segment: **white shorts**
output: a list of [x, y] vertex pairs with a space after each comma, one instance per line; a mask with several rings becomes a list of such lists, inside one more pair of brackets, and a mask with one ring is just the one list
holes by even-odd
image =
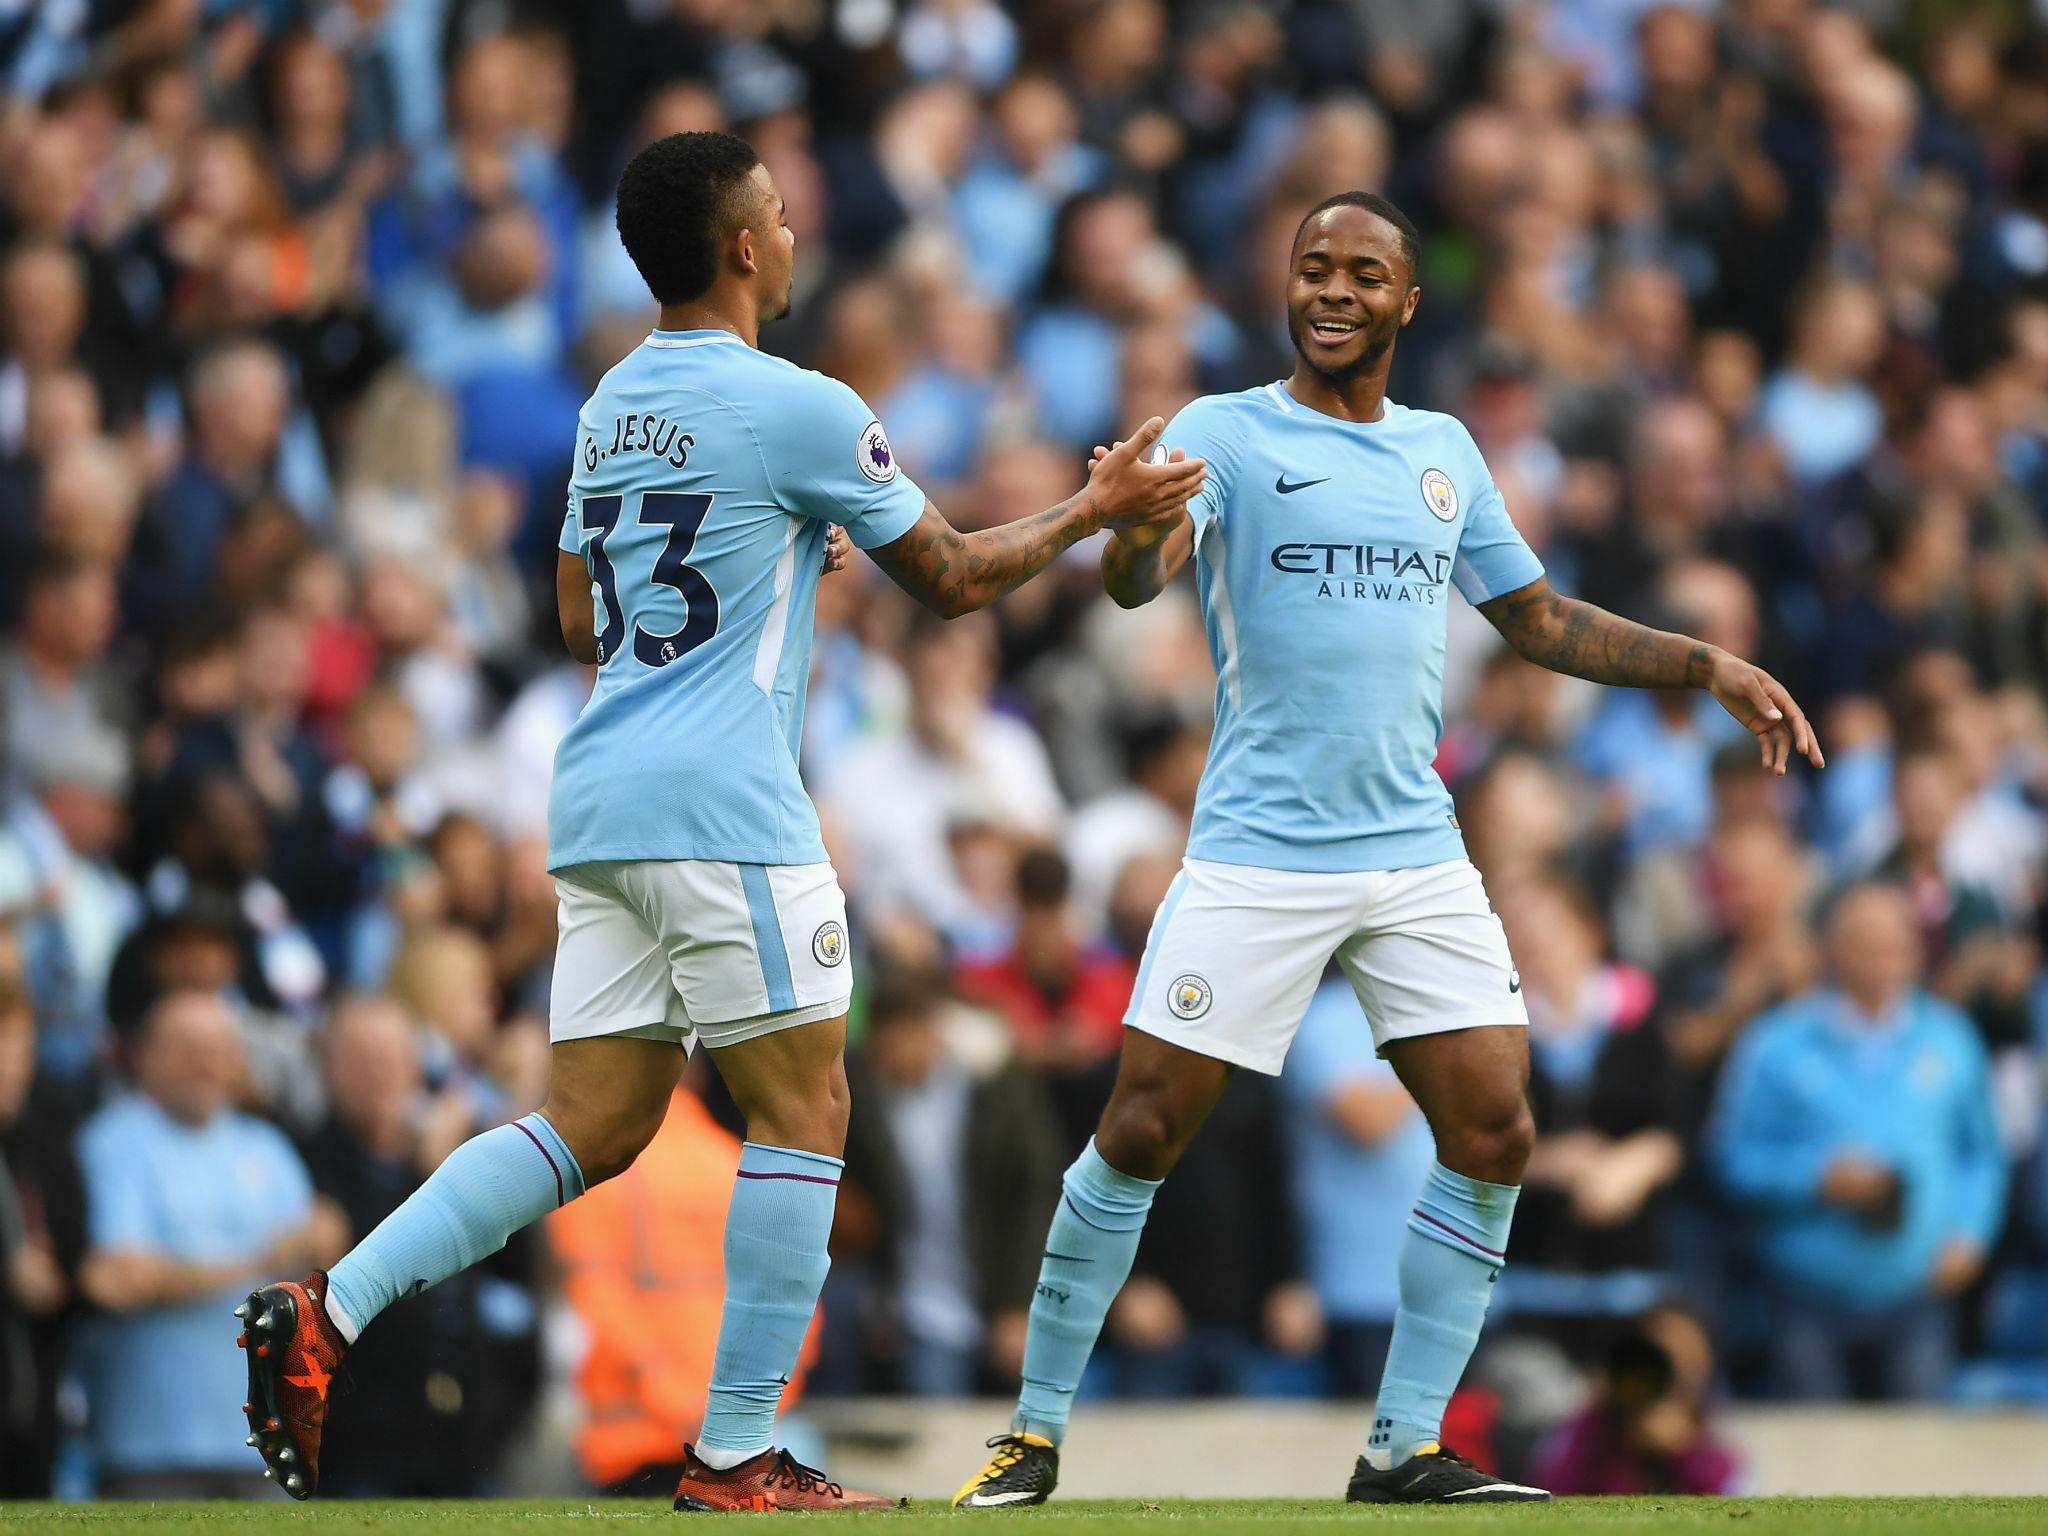
[[578, 865], [558, 872], [558, 945], [552, 983], [550, 1038], [555, 1041], [621, 1035], [718, 1048], [846, 1012], [852, 989], [843, 897], [831, 864], [768, 866], [712, 861], [608, 861]]
[[1290, 1042], [1333, 955], [1353, 984], [1382, 1055], [1389, 1041], [1479, 1026], [1527, 1026], [1527, 1013], [1502, 926], [1489, 905], [1479, 871], [1465, 858], [1409, 869], [1332, 873], [1291, 872], [1188, 858], [1168, 890], [1152, 925], [1126, 1025], [1203, 1055], [1271, 1075], [1280, 1073]]

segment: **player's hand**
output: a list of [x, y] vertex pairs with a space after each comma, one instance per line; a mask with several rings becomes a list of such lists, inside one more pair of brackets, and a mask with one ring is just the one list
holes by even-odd
[[847, 532], [840, 525], [829, 525], [822, 570], [827, 574], [843, 569], [850, 560], [854, 546]]
[[[1165, 518], [1134, 526], [1112, 528], [1112, 537], [1134, 549], [1147, 548], [1164, 541], [1178, 525], [1178, 518]], [[1090, 471], [1110, 454], [1113, 448], [1123, 446], [1121, 440], [1110, 447], [1098, 445], [1093, 449], [1089, 466]], [[1178, 463], [1186, 461], [1185, 449], [1175, 447], [1166, 458], [1167, 463]]]
[[1818, 769], [1826, 764], [1815, 732], [1788, 691], [1765, 671], [1724, 651], [1716, 650], [1706, 686], [1718, 702], [1758, 738], [1763, 767], [1781, 776], [1792, 752], [1796, 751]]
[[1097, 528], [1127, 529], [1148, 524], [1177, 525], [1189, 498], [1200, 491], [1206, 472], [1205, 461], [1181, 456], [1156, 465], [1147, 461], [1165, 426], [1163, 418], [1152, 416], [1128, 439], [1119, 442], [1090, 464], [1087, 495]]

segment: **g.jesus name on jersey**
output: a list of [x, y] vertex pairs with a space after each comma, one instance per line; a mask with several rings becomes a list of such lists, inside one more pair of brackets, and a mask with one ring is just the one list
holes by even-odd
[[580, 413], [575, 464], [559, 547], [583, 555], [590, 568], [600, 662], [592, 697], [559, 748], [550, 809], [550, 868], [601, 860], [717, 860], [768, 865], [825, 861], [817, 818], [797, 771], [817, 586], [829, 524], [838, 523], [865, 549], [900, 538], [923, 514], [924, 493], [897, 468], [881, 426], [847, 386], [754, 349], [729, 332], [655, 332], [607, 374]]
[[1412, 868], [1465, 856], [1448, 793], [1432, 768], [1439, 738], [1449, 582], [1476, 604], [1525, 585], [1543, 574], [1541, 563], [1516, 531], [1477, 447], [1456, 419], [1387, 402], [1378, 421], [1353, 424], [1307, 408], [1276, 385], [1191, 402], [1170, 424], [1162, 441], [1208, 461], [1207, 485], [1192, 502], [1198, 587], [1218, 677], [1215, 736], [1198, 796], [1188, 851], [1192, 858], [1306, 872]]

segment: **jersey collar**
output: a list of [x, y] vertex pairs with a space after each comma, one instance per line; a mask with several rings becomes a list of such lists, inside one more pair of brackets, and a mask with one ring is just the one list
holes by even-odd
[[1395, 402], [1383, 395], [1382, 415], [1370, 421], [1356, 422], [1332, 416], [1296, 400], [1286, 388], [1286, 379], [1265, 384], [1264, 391], [1282, 413], [1335, 423], [1346, 428], [1363, 431], [1374, 431], [1385, 427], [1398, 408]]
[[649, 332], [644, 344], [660, 348], [684, 348], [725, 343], [744, 344], [742, 338], [730, 332], [714, 328], [675, 331], [656, 329]]

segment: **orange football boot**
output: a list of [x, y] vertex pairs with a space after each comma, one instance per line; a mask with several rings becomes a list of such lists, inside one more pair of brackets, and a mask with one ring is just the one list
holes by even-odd
[[676, 1511], [826, 1511], [891, 1509], [907, 1501], [876, 1494], [850, 1490], [794, 1460], [785, 1449], [769, 1449], [726, 1471], [714, 1470], [700, 1461], [693, 1446], [686, 1446], [684, 1468], [674, 1501]]
[[347, 1345], [323, 1306], [328, 1283], [325, 1271], [313, 1271], [303, 1283], [281, 1282], [256, 1289], [234, 1312], [245, 1326], [236, 1343], [248, 1352], [248, 1399], [243, 1408], [251, 1431], [245, 1443], [258, 1450], [265, 1464], [265, 1476], [277, 1481], [295, 1500], [308, 1500], [317, 1489], [321, 1443], [331, 1384]]

